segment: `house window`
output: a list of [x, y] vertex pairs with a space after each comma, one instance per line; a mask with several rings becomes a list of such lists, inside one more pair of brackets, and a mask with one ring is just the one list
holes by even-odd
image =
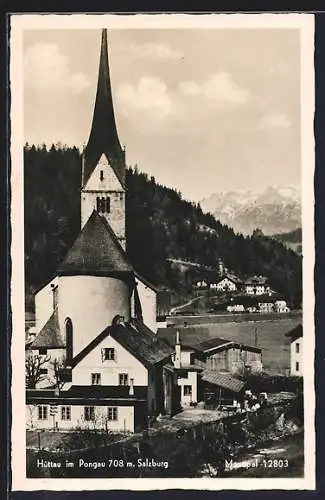
[[88, 407], [84, 407], [84, 417], [85, 421], [93, 421], [95, 418], [95, 408], [92, 406], [86, 406]]
[[47, 355], [47, 349], [45, 348], [40, 348], [39, 351], [39, 355]]
[[107, 417], [109, 421], [117, 421], [118, 419], [118, 408], [116, 407], [108, 407], [108, 410]]
[[102, 350], [102, 359], [103, 361], [108, 360], [114, 360], [116, 359], [115, 350], [114, 348], [105, 348], [103, 349]]
[[71, 406], [62, 406], [61, 409], [61, 420], [65, 420], [63, 421], [69, 420], [70, 422], [71, 418]]
[[187, 396], [192, 395], [192, 386], [190, 385], [184, 385], [184, 396]]
[[103, 170], [100, 170], [100, 181], [103, 181], [104, 179], [104, 174]]
[[120, 373], [119, 376], [119, 385], [128, 385], [128, 374], [126, 373]]
[[91, 376], [91, 384], [94, 385], [100, 385], [101, 383], [101, 374], [99, 373], [92, 373]]
[[48, 416], [48, 408], [49, 407], [41, 405], [43, 406], [38, 406], [38, 420], [47, 420]]
[[299, 368], [300, 368], [299, 362], [296, 362], [296, 372], [299, 372]]
[[300, 344], [298, 343], [296, 343], [296, 353], [298, 354], [300, 351]]

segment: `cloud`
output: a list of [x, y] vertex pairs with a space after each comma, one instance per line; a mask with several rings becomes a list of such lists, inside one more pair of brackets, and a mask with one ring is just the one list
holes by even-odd
[[[125, 115], [135, 112], [146, 112], [157, 118], [163, 118], [167, 116], [171, 113], [173, 108], [171, 99], [167, 91], [167, 87], [164, 81], [158, 78], [148, 77], [143, 77], [134, 85], [127, 83], [121, 84], [117, 90], [117, 97], [123, 109]], [[138, 116], [141, 118], [142, 114]]]
[[128, 52], [135, 57], [140, 58], [158, 59], [162, 60], [179, 59], [183, 57], [183, 53], [180, 51], [172, 49], [170, 46], [163, 44], [153, 43], [139, 44], [132, 44], [127, 48]]
[[194, 81], [190, 81], [180, 82], [179, 89], [183, 95], [190, 96], [202, 95], [209, 100], [221, 104], [221, 103], [244, 104], [247, 100], [249, 92], [245, 89], [243, 89], [234, 81], [229, 73], [225, 72], [217, 72], [209, 77], [202, 85]]
[[271, 113], [264, 116], [263, 116], [258, 125], [259, 130], [260, 129], [275, 128], [283, 129], [287, 129], [291, 127], [291, 123], [287, 116], [283, 114], [278, 113]]
[[51, 91], [61, 89], [66, 89], [71, 90], [75, 93], [79, 94], [90, 86], [90, 82], [86, 75], [80, 72], [72, 73], [69, 68], [69, 61], [68, 57], [61, 53], [58, 45], [53, 43], [46, 43], [42, 44], [35, 44], [27, 49], [24, 62], [25, 78], [26, 85], [34, 88], [38, 90], [46, 90]]

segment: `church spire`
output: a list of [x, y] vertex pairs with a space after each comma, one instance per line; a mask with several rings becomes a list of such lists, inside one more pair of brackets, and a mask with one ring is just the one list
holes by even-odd
[[84, 187], [101, 157], [104, 153], [123, 187], [124, 186], [125, 168], [125, 155], [119, 141], [115, 120], [108, 59], [107, 34], [107, 30], [103, 28], [102, 35], [97, 90], [91, 130], [87, 145], [84, 151], [84, 159], [82, 183]]

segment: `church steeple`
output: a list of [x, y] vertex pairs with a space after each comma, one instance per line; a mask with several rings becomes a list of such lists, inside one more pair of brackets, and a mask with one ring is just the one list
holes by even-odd
[[120, 144], [115, 121], [110, 77], [108, 57], [107, 32], [105, 28], [102, 32], [99, 68], [96, 97], [90, 135], [83, 153], [82, 164], [81, 215], [81, 225], [82, 229], [95, 209], [101, 217], [105, 218], [111, 227], [123, 248], [126, 248], [125, 233], [125, 153]]
[[82, 185], [85, 186], [102, 155], [104, 154], [122, 185], [124, 187], [125, 171], [125, 154], [120, 144], [117, 131], [114, 113], [110, 75], [108, 58], [107, 35], [107, 30], [103, 28], [102, 32], [100, 58], [96, 97], [91, 130], [87, 145], [84, 151], [83, 174]]

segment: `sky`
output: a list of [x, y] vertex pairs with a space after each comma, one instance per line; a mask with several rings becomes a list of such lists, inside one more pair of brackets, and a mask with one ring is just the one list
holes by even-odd
[[[181, 191], [185, 198], [198, 201], [220, 191], [261, 190], [270, 185], [300, 185], [301, 154], [300, 137], [300, 35], [298, 29], [258, 29], [244, 28], [210, 29], [174, 29], [120, 29], [108, 30], [109, 59], [115, 114], [120, 141], [126, 148], [127, 163], [155, 177], [158, 182]], [[24, 30], [23, 46], [24, 54], [24, 137], [29, 144], [50, 144], [59, 142], [80, 147], [88, 141], [96, 91], [101, 35], [100, 29]]]

